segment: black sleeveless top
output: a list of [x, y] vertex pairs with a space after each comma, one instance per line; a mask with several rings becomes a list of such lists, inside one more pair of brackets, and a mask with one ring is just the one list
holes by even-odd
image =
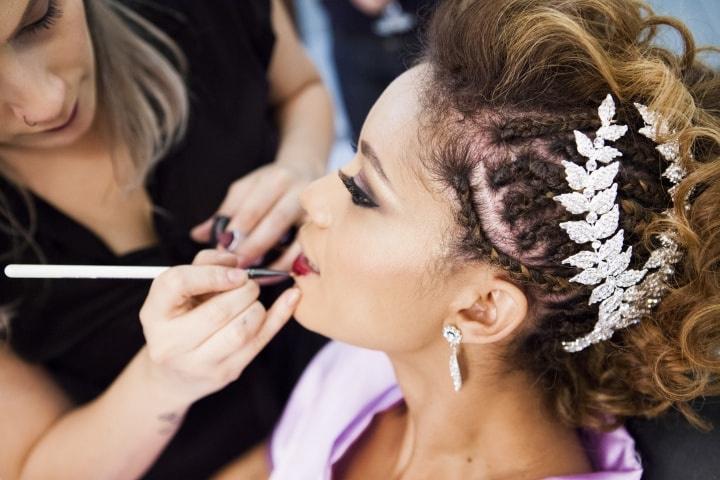
[[[159, 245], [117, 257], [95, 234], [40, 198], [29, 194], [36, 213], [36, 228], [32, 235], [47, 263], [131, 265], [172, 265], [190, 262], [197, 251], [205, 247], [191, 241], [188, 230], [213, 214], [223, 199], [230, 183], [260, 166], [273, 161], [277, 146], [277, 134], [268, 100], [268, 82], [266, 76], [274, 44], [269, 1], [248, 0], [238, 1], [155, 0], [150, 2], [124, 0], [126, 4], [169, 34], [182, 48], [189, 62], [188, 86], [191, 108], [188, 132], [183, 141], [157, 165], [145, 184], [155, 208], [154, 223], [159, 240]], [[15, 312], [8, 337], [12, 349], [24, 360], [42, 365], [76, 404], [87, 403], [105, 390], [145, 342], [137, 315], [150, 287], [150, 281], [124, 280], [10, 280], [0, 275], [0, 304], [12, 306]], [[160, 479], [203, 479], [269, 434], [299, 373], [322, 341], [291, 323], [234, 383], [192, 406], [182, 427], [145, 478]], [[13, 246], [25, 244], [1, 220], [0, 225], [0, 246], [4, 263], [38, 263], [37, 253], [28, 248], [13, 250]], [[22, 224], [29, 225], [30, 216], [21, 193], [5, 180], [0, 178], [0, 198]], [[266, 290], [260, 298], [268, 306], [276, 294]]]

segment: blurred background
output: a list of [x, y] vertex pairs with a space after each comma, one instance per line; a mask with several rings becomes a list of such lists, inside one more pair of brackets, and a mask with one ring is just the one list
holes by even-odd
[[[336, 109], [336, 140], [331, 156], [329, 169], [334, 170], [353, 157], [353, 144], [356, 140], [363, 120], [373, 102], [389, 82], [410, 65], [419, 52], [421, 28], [437, 0], [285, 0], [294, 17], [299, 33], [312, 58], [332, 93]], [[720, 0], [650, 0], [649, 2], [658, 14], [675, 16], [683, 20], [693, 33], [698, 45], [720, 46]], [[663, 42], [674, 48], [679, 47], [679, 37], [668, 32], [661, 36]], [[720, 67], [720, 53], [704, 57], [713, 65]]]

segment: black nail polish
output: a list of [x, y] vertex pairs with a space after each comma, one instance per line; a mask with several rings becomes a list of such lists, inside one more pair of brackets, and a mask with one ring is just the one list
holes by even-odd
[[230, 221], [230, 217], [218, 215], [214, 219], [211, 231], [211, 239], [210, 241], [211, 245], [217, 245], [221, 238], [226, 228]]

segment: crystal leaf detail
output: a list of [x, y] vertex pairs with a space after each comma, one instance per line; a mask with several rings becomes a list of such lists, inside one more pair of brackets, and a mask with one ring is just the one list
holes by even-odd
[[[591, 345], [610, 338], [615, 330], [637, 323], [657, 305], [668, 288], [666, 279], [673, 273], [673, 265], [682, 257], [673, 232], [660, 235], [661, 247], [652, 251], [642, 270], [628, 270], [632, 254], [632, 246], [622, 252], [624, 231], [618, 228], [619, 210], [616, 202], [617, 186], [614, 182], [620, 163], [611, 161], [622, 155], [618, 150], [604, 145], [605, 141], [614, 141], [626, 134], [627, 126], [614, 125], [615, 103], [608, 94], [598, 109], [601, 125], [593, 142], [581, 132], [575, 132], [578, 153], [589, 159], [583, 168], [570, 162], [564, 162], [567, 182], [576, 193], [582, 192], [582, 201], [574, 194], [559, 195], [555, 198], [572, 214], [588, 213], [585, 221], [564, 222], [560, 225], [576, 243], [592, 242], [593, 251], [582, 251], [562, 261], [583, 270], [569, 280], [595, 286], [589, 300], [590, 304], [600, 302], [598, 319], [591, 333], [574, 340], [562, 343], [567, 352], [577, 352]], [[642, 104], [634, 103], [645, 124], [638, 132], [656, 142], [658, 138], [669, 139], [655, 148], [670, 164], [662, 174], [674, 184], [668, 191], [673, 199], [677, 184], [688, 174], [679, 161], [679, 147], [675, 132], [670, 130], [666, 121]], [[610, 164], [597, 169], [597, 161]], [[649, 275], [648, 269], [658, 269]], [[671, 208], [664, 215], [672, 215]], [[609, 240], [601, 241], [611, 235]]]

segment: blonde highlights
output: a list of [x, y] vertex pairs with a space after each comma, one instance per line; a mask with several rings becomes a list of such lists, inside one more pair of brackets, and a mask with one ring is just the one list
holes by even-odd
[[[122, 175], [122, 179], [136, 186], [142, 182], [153, 165], [164, 156], [176, 141], [183, 136], [187, 125], [189, 106], [185, 83], [181, 73], [186, 68], [184, 55], [174, 41], [158, 28], [116, 0], [87, 0], [86, 4], [87, 18], [95, 50], [99, 104], [107, 122], [117, 154], [119, 149], [126, 148], [132, 168], [130, 177]], [[116, 165], [116, 172], [127, 172], [126, 166]], [[117, 162], [124, 156], [113, 155]], [[168, 57], [161, 53], [159, 48], [167, 53]]]

